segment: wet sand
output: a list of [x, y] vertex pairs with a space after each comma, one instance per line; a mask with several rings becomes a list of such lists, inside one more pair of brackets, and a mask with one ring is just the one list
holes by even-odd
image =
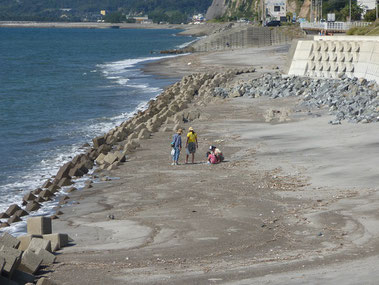
[[[45, 274], [59, 284], [346, 284], [376, 284], [379, 273], [373, 268], [378, 258], [378, 218], [379, 198], [377, 188], [379, 180], [376, 171], [378, 124], [355, 125], [347, 123], [339, 126], [328, 125], [329, 117], [326, 111], [305, 112], [297, 107], [299, 98], [276, 99], [260, 98], [256, 99], [236, 98], [231, 99], [216, 99], [208, 104], [191, 104], [189, 108], [201, 110], [201, 118], [183, 125], [184, 129], [193, 126], [199, 135], [199, 149], [196, 155], [197, 164], [183, 164], [184, 157], [182, 152], [179, 166], [171, 166], [169, 154], [172, 131], [158, 131], [149, 139], [141, 140], [141, 147], [129, 156], [127, 161], [115, 170], [102, 173], [111, 177], [111, 181], [94, 184], [93, 188], [80, 191], [70, 197], [78, 203], [62, 208], [63, 215], [52, 223], [55, 232], [68, 232], [76, 245], [63, 249], [56, 263]], [[191, 55], [149, 65], [144, 71], [158, 73], [162, 76], [176, 76], [202, 71], [219, 71], [228, 69], [255, 66], [258, 72], [239, 76], [236, 81], [283, 69], [287, 47], [261, 49], [249, 49], [230, 52]], [[205, 154], [210, 144], [219, 145], [227, 160], [220, 165], [206, 165]], [[267, 113], [272, 110], [283, 110], [288, 115], [282, 123], [274, 117], [267, 121]]]

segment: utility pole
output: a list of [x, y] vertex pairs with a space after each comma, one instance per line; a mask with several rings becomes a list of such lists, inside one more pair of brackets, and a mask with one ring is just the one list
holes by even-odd
[[379, 0], [377, 0], [376, 3], [376, 20], [378, 20], [378, 10]]
[[351, 0], [349, 0], [349, 22], [351, 22], [351, 7], [352, 9], [351, 4]]
[[323, 15], [322, 4], [322, 0], [320, 0], [320, 15], [321, 15], [320, 19], [323, 19]]
[[313, 0], [311, 0], [310, 15], [310, 22], [312, 22], [313, 8]]

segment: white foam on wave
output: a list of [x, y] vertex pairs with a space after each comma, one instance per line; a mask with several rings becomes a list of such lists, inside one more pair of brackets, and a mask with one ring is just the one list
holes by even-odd
[[115, 82], [121, 85], [125, 85], [130, 79], [130, 73], [127, 71], [132, 71], [135, 66], [141, 63], [145, 63], [162, 59], [169, 58], [178, 57], [183, 55], [168, 55], [166, 56], [152, 57], [148, 57], [133, 59], [128, 59], [101, 64], [98, 64], [97, 67], [101, 69], [102, 74], [108, 79], [112, 80], [116, 80]]
[[156, 87], [152, 87], [147, 84], [130, 84], [125, 86], [138, 89], [142, 89], [147, 92], [155, 93], [159, 93], [163, 91], [161, 88]]
[[[41, 161], [26, 171], [24, 176], [20, 177], [14, 177], [15, 182], [9, 183], [5, 185], [0, 185], [0, 194], [2, 197], [0, 204], [0, 212], [4, 212], [8, 208], [10, 204], [17, 204], [21, 207], [22, 196], [39, 187], [48, 179], [55, 175], [61, 166], [78, 154], [83, 153], [79, 143], [70, 146], [66, 146], [49, 151]], [[150, 93], [154, 93], [151, 99], [153, 100], [162, 92], [161, 88], [152, 87], [147, 84], [126, 84], [130, 79], [123, 76], [126, 69], [131, 68], [139, 63], [180, 56], [182, 55], [173, 55], [171, 56], [153, 57], [137, 59], [131, 59], [119, 61], [98, 66], [106, 77], [111, 80], [115, 80], [119, 84], [125, 85], [131, 88], [138, 88]], [[86, 125], [85, 133], [84, 137], [90, 139], [94, 137], [105, 133], [129, 119], [139, 112], [147, 109], [149, 101], [141, 101], [138, 105], [132, 112], [123, 113], [119, 115], [109, 118], [94, 119]], [[24, 217], [22, 222], [13, 224], [9, 227], [0, 230], [9, 232], [17, 236], [26, 232], [26, 219], [31, 216], [50, 215], [53, 213], [53, 208], [58, 205], [59, 196], [65, 194], [64, 190], [59, 192], [55, 200], [43, 204], [43, 206], [40, 210], [33, 212], [28, 216]], [[84, 186], [84, 181], [81, 186], [80, 181], [74, 185], [78, 188]], [[19, 192], [15, 189], [21, 189]]]

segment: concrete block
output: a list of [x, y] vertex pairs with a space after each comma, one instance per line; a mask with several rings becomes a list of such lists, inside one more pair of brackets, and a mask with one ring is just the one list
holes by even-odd
[[1, 246], [0, 249], [0, 258], [6, 259], [5, 260], [5, 264], [3, 268], [3, 275], [9, 278], [11, 278], [14, 272], [18, 267], [20, 263], [22, 254], [22, 251], [9, 247]]
[[21, 209], [17, 204], [14, 204], [10, 206], [9, 207], [6, 211], [5, 213], [10, 217], [13, 215], [14, 215], [15, 212]]
[[13, 215], [13, 216], [9, 218], [7, 222], [9, 223], [7, 224], [12, 224], [17, 222], [21, 222], [22, 220], [19, 216], [15, 215]]
[[43, 235], [43, 239], [50, 240], [52, 249], [54, 251], [58, 250], [68, 245], [69, 241], [68, 235], [67, 234], [63, 234], [57, 233], [55, 234]]
[[113, 153], [109, 153], [105, 156], [104, 160], [106, 163], [111, 164], [118, 160], [118, 157]]
[[[29, 273], [28, 273], [18, 270], [16, 270], [13, 275], [12, 280], [19, 284], [25, 284], [30, 283], [34, 284], [35, 278], [36, 277]], [[2, 284], [1, 281], [0, 284]]]
[[20, 285], [17, 282], [10, 280], [9, 279], [2, 276], [0, 276], [0, 284], [3, 285]]
[[51, 234], [52, 232], [52, 223], [50, 218], [46, 217], [32, 217], [27, 220], [27, 233], [29, 234], [42, 235], [47, 234]]
[[18, 249], [24, 251], [28, 248], [30, 243], [33, 238], [41, 238], [42, 240], [42, 235], [34, 235], [29, 234], [25, 235], [17, 237], [17, 238], [20, 242]]
[[1, 274], [5, 264], [5, 259], [1, 257], [0, 258], [0, 276]]
[[35, 252], [39, 249], [44, 249], [50, 252], [51, 252], [51, 244], [50, 240], [43, 239], [37, 238], [32, 238], [29, 245], [28, 250]]
[[40, 278], [36, 284], [37, 285], [54, 285], [57, 283], [55, 283], [49, 279], [44, 277], [43, 277], [41, 278]]
[[50, 265], [54, 263], [56, 259], [56, 256], [50, 252], [44, 249], [40, 248], [34, 253], [41, 258], [42, 258], [42, 264], [46, 265]]
[[14, 248], [18, 248], [20, 241], [16, 238], [9, 234], [10, 233], [5, 232], [0, 238], [0, 246], [4, 246]]
[[21, 259], [21, 263], [18, 268], [19, 270], [27, 273], [34, 274], [38, 271], [39, 268], [42, 263], [42, 258], [37, 255], [32, 251], [28, 249], [23, 254]]
[[41, 205], [40, 203], [39, 205], [39, 203], [35, 201], [32, 201], [30, 202], [26, 205], [25, 210], [29, 212], [36, 211], [39, 209], [40, 209]]
[[58, 186], [61, 187], [72, 185], [73, 183], [70, 178], [64, 177], [66, 178], [63, 178], [59, 181]]
[[10, 217], [8, 214], [4, 213], [0, 213], [0, 219], [6, 219]]

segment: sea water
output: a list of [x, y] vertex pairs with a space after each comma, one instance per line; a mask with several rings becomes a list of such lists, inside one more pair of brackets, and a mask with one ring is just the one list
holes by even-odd
[[[194, 38], [174, 36], [179, 30], [109, 29], [38, 29], [0, 28], [0, 214], [12, 203], [20, 204], [23, 195], [41, 186], [45, 180], [55, 174], [60, 166], [81, 151], [81, 146], [96, 136], [104, 134], [113, 127], [130, 118], [136, 110], [144, 108], [147, 102], [159, 94], [164, 86], [171, 84], [176, 79], [160, 78], [141, 72], [141, 64], [161, 58], [159, 51], [182, 46]], [[18, 223], [6, 230], [16, 233], [24, 231], [24, 223]], [[56, 203], [51, 202], [35, 214], [47, 214]]]

